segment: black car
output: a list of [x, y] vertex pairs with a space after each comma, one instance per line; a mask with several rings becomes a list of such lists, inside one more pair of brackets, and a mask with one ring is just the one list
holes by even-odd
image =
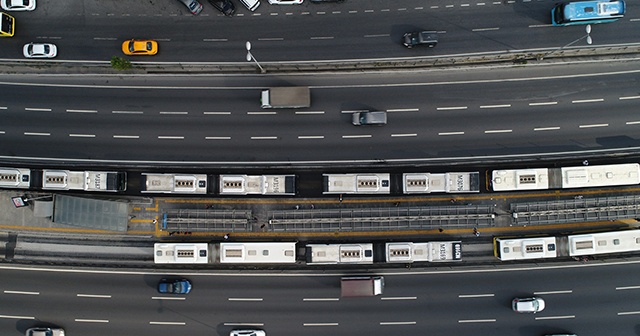
[[433, 47], [437, 45], [438, 41], [438, 37], [436, 31], [421, 31], [417, 32], [409, 32], [404, 34], [404, 38], [403, 45], [408, 48], [412, 48], [413, 46], [417, 46], [424, 45], [429, 47]]
[[230, 1], [232, 0], [208, 0], [210, 4], [226, 16], [230, 17], [233, 16], [236, 10], [235, 5]]

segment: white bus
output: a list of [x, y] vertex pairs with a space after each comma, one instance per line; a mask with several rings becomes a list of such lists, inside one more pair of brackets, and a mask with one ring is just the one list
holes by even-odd
[[390, 174], [386, 173], [380, 173], [378, 174], [323, 174], [323, 178], [324, 194], [390, 194]]
[[31, 172], [29, 169], [19, 168], [0, 168], [0, 188], [15, 188], [26, 189], [30, 188], [31, 180]]
[[207, 174], [157, 174], [143, 173], [142, 176], [145, 182], [142, 192], [145, 193], [170, 193], [193, 194], [207, 194]]
[[595, 0], [591, 1], [575, 1], [558, 4], [551, 10], [552, 26], [562, 26], [582, 24], [593, 24], [611, 22], [615, 21], [624, 16], [626, 10], [626, 6], [623, 0], [614, 1], [606, 0]]
[[315, 265], [328, 264], [373, 264], [373, 244], [369, 243], [365, 243], [363, 244], [306, 244], [306, 254], [307, 264]]
[[407, 173], [403, 174], [403, 193], [407, 194], [418, 193], [430, 193], [434, 192], [451, 193], [462, 193], [479, 192], [480, 188], [479, 177], [479, 172], [451, 172], [447, 173]]
[[250, 194], [273, 195], [295, 195], [295, 175], [263, 175], [259, 176], [239, 175], [220, 175], [219, 180], [219, 191], [220, 195], [245, 195]]
[[462, 245], [461, 241], [443, 241], [441, 242], [432, 242], [418, 243], [408, 242], [386, 243], [386, 261], [390, 263], [408, 263], [424, 261], [427, 262], [438, 262], [461, 261]]
[[540, 259], [547, 258], [555, 258], [558, 256], [556, 239], [555, 237], [539, 237], [535, 238], [515, 238], [511, 239], [507, 238], [494, 238], [494, 255], [502, 261], [515, 260]]
[[207, 243], [154, 243], [154, 262], [157, 264], [204, 264], [209, 263], [209, 252]]
[[220, 243], [219, 248], [218, 255], [215, 259], [221, 263], [260, 264], [284, 264], [296, 262], [296, 242], [267, 242], [245, 243], [237, 243]]
[[640, 230], [624, 230], [622, 231], [607, 232], [573, 235], [568, 235], [569, 256], [583, 256], [613, 253], [635, 252], [640, 251]]

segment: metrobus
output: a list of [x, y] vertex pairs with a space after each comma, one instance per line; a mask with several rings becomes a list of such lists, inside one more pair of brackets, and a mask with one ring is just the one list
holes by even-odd
[[307, 264], [311, 265], [334, 264], [373, 264], [373, 243], [365, 243], [361, 244], [306, 244], [306, 254]]
[[559, 4], [554, 7], [551, 12], [553, 26], [562, 26], [582, 24], [592, 24], [612, 22], [624, 16], [625, 10], [625, 3], [623, 0], [613, 1], [595, 0], [597, 1], [577, 1]]
[[10, 37], [14, 36], [15, 28], [15, 18], [10, 15], [6, 13], [2, 12], [0, 12], [0, 21], [1, 19], [0, 26], [0, 36], [3, 36]]

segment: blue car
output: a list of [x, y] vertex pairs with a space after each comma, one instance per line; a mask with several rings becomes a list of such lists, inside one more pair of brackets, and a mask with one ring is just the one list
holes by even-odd
[[191, 291], [192, 285], [190, 281], [186, 279], [173, 280], [163, 279], [158, 283], [158, 292], [164, 294], [187, 294]]

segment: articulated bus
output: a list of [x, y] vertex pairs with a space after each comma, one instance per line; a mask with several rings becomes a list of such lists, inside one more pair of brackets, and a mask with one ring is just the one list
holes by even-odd
[[14, 36], [15, 28], [15, 18], [10, 15], [6, 13], [2, 12], [0, 12], [0, 36], [3, 36], [10, 37]]
[[623, 17], [625, 12], [625, 3], [623, 0], [613, 1], [595, 0], [597, 1], [575, 1], [556, 5], [551, 11], [552, 17], [552, 24], [555, 26], [562, 26], [582, 24], [593, 24], [611, 22]]

